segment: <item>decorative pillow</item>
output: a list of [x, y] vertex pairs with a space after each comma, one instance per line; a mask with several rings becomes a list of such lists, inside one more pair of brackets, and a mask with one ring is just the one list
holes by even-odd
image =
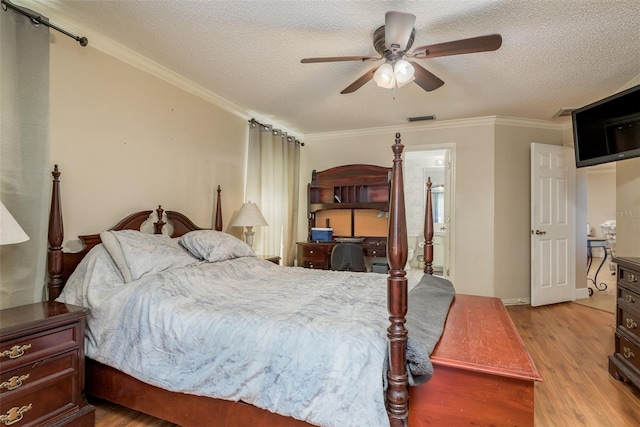
[[194, 257], [174, 240], [164, 235], [148, 234], [133, 230], [123, 230], [119, 231], [108, 231], [101, 233], [101, 238], [105, 247], [121, 271], [125, 281], [136, 280], [145, 275], [152, 274], [172, 268], [190, 265], [199, 262]]
[[187, 233], [180, 238], [180, 244], [183, 246], [196, 257], [212, 262], [222, 261], [240, 257], [256, 256], [253, 250], [246, 243], [231, 235], [226, 233], [213, 230], [198, 230]]

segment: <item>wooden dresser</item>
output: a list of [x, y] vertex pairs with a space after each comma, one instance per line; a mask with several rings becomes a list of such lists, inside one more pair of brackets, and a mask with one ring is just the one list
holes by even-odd
[[614, 378], [629, 382], [640, 389], [640, 258], [615, 257], [613, 261], [617, 263], [617, 299], [616, 316], [615, 353], [609, 357], [609, 372]]
[[29, 426], [91, 426], [95, 424], [94, 408], [86, 402], [83, 396], [84, 382], [84, 332], [86, 313], [84, 308], [55, 302], [42, 302], [33, 304], [1, 310], [0, 315], [0, 425]]

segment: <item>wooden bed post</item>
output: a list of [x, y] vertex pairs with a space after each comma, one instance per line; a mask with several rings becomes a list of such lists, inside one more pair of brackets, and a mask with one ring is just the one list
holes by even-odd
[[221, 188], [219, 184], [217, 187], [217, 192], [216, 209], [215, 218], [214, 229], [217, 231], [222, 231], [223, 226], [222, 221], [221, 199]]
[[433, 238], [434, 232], [432, 198], [432, 183], [429, 176], [426, 185], [426, 202], [425, 213], [424, 236], [425, 240], [424, 251], [424, 258], [425, 264], [424, 273], [432, 275], [433, 273]]
[[60, 198], [60, 193], [59, 178], [60, 174], [57, 164], [52, 172], [53, 177], [53, 181], [51, 202], [48, 231], [48, 260], [47, 258], [48, 281], [47, 285], [48, 291], [48, 300], [53, 301], [60, 295], [63, 284], [62, 276], [63, 262], [62, 245], [64, 233], [63, 232], [63, 225]]
[[389, 217], [389, 232], [387, 244], [387, 256], [390, 268], [387, 284], [387, 294], [390, 325], [387, 330], [387, 335], [390, 343], [389, 354], [389, 370], [387, 374], [388, 386], [386, 393], [386, 403], [391, 427], [407, 426], [408, 416], [408, 378], [406, 370], [406, 357], [407, 331], [405, 326], [408, 303], [407, 281], [405, 267], [408, 255], [408, 248], [403, 187], [402, 152], [404, 147], [400, 141], [400, 133], [396, 133], [395, 143], [392, 147], [394, 154], [391, 188], [390, 210]]

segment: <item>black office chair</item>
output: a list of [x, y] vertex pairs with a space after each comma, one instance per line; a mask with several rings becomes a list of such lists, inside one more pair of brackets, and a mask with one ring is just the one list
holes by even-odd
[[338, 243], [333, 249], [331, 255], [331, 270], [346, 271], [366, 272], [364, 253], [363, 249], [360, 245], [352, 243]]

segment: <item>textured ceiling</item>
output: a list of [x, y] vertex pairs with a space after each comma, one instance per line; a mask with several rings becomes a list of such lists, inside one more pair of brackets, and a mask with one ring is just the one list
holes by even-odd
[[[368, 1], [19, 1], [15, 3], [60, 14], [79, 29], [90, 29], [167, 68], [257, 117], [296, 132], [300, 135], [405, 124], [408, 117], [434, 115], [440, 120], [490, 116], [495, 115], [566, 122], [568, 118], [552, 118], [561, 108], [582, 106], [614, 93], [640, 74], [640, 0], [577, 0], [531, 1], [524, 0]], [[503, 44], [498, 51], [420, 60], [421, 65], [445, 81], [444, 87], [428, 93], [413, 83], [394, 91], [378, 88], [372, 80], [353, 94], [341, 95], [340, 91], [378, 63], [351, 62], [300, 64], [303, 57], [355, 55], [376, 55], [372, 42], [373, 31], [384, 23], [384, 13], [390, 10], [400, 10], [416, 14], [414, 47], [495, 33], [502, 34]]]

